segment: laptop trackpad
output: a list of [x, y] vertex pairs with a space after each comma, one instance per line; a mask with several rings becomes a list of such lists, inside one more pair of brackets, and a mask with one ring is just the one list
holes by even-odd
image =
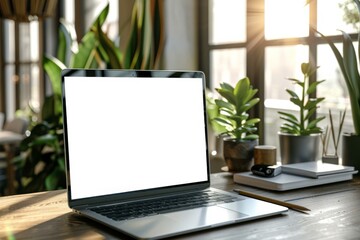
[[215, 206], [210, 207], [194, 209], [159, 215], [144, 218], [126, 222], [121, 224], [121, 228], [138, 237], [143, 238], [152, 238], [161, 235], [165, 235], [169, 234], [191, 232], [192, 230], [209, 228], [215, 226], [219, 226], [230, 223], [235, 222], [236, 219], [247, 216], [248, 215]]
[[202, 208], [190, 210], [189, 211], [177, 212], [170, 214], [170, 217], [180, 222], [184, 225], [192, 226], [196, 225], [201, 226], [222, 225], [223, 223], [227, 223], [232, 222], [242, 217], [248, 216], [244, 214], [217, 206], [211, 206], [213, 207]]

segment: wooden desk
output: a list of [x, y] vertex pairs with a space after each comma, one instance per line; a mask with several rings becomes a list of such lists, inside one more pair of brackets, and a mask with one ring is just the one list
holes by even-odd
[[[266, 191], [249, 187], [240, 186], [245, 190], [305, 206], [312, 210], [309, 214], [305, 214], [290, 210], [286, 214], [220, 228], [208, 231], [204, 231], [177, 237], [177, 239], [283, 239], [360, 239], [360, 180], [358, 176], [355, 180], [323, 186], [291, 191], [282, 193]], [[13, 236], [17, 239], [116, 239], [129, 239], [119, 233], [102, 225], [72, 213], [67, 205], [66, 194], [64, 190], [9, 196], [0, 198], [0, 240], [8, 236]], [[234, 186], [231, 173], [212, 174], [213, 187], [231, 191]]]

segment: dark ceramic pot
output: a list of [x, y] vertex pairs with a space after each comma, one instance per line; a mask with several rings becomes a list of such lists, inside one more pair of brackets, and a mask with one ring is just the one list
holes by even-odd
[[223, 140], [223, 156], [229, 171], [232, 172], [240, 172], [249, 171], [252, 165], [253, 165], [254, 147], [258, 145], [258, 140], [246, 141], [237, 141], [233, 139], [228, 138]]
[[[348, 133], [344, 133], [342, 137], [342, 165], [349, 166], [354, 166], [355, 169], [360, 171], [360, 149], [359, 151], [360, 145], [360, 136], [358, 136]], [[359, 173], [356, 175], [360, 175]]]

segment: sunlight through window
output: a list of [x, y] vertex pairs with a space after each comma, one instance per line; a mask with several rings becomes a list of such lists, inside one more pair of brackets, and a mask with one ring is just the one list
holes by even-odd
[[308, 36], [309, 14], [309, 6], [307, 5], [305, 0], [265, 0], [265, 38], [268, 39], [293, 38], [294, 37], [304, 37]]

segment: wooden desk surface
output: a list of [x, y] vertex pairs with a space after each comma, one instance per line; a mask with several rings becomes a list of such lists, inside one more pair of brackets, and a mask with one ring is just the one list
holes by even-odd
[[[322, 186], [290, 191], [281, 193], [262, 190], [244, 186], [239, 186], [244, 190], [301, 205], [311, 209], [309, 215], [290, 210], [287, 214], [252, 221], [186, 235], [180, 236], [176, 239], [288, 239], [360, 239], [360, 180], [358, 176], [355, 180]], [[72, 213], [67, 205], [66, 194], [64, 190], [9, 196], [0, 198], [0, 239], [11, 237], [18, 239], [127, 239], [129, 238], [102, 225]], [[235, 185], [232, 180], [232, 175], [228, 173], [212, 174], [212, 187], [231, 191]]]

